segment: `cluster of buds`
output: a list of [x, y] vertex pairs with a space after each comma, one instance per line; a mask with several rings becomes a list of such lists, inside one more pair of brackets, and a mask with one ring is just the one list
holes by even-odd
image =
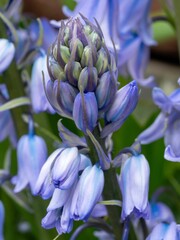
[[[87, 129], [91, 131], [96, 127], [99, 118], [104, 118], [107, 124], [114, 120], [114, 113], [107, 114], [110, 108], [115, 100], [117, 91], [117, 73], [116, 60], [114, 54], [107, 49], [102, 32], [98, 25], [96, 26], [91, 23], [83, 16], [84, 24], [81, 22], [80, 18], [72, 19], [65, 22], [61, 22], [60, 30], [57, 39], [51, 46], [48, 57], [48, 69], [51, 80], [50, 79], [46, 86], [46, 94], [50, 103], [59, 114], [69, 118], [73, 118], [78, 128], [86, 134]], [[135, 93], [131, 94], [131, 91], [125, 90], [125, 99], [121, 99], [123, 103], [123, 108], [125, 107], [127, 113], [124, 114], [122, 108], [123, 119], [133, 111], [137, 101], [137, 96], [138, 96], [136, 84], [132, 84], [127, 87], [135, 89]], [[133, 107], [130, 106], [130, 112], [124, 105], [129, 105], [129, 92], [133, 97]], [[119, 120], [119, 112], [117, 112], [117, 117], [116, 121]], [[108, 118], [106, 119], [106, 114]]]

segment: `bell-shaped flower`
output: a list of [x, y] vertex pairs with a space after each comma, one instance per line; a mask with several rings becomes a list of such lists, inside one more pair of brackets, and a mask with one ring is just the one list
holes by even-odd
[[76, 188], [77, 183], [77, 179], [72, 186], [72, 187], [66, 190], [62, 190], [58, 188], [55, 189], [51, 200], [49, 205], [47, 209], [47, 214], [42, 220], [42, 226], [47, 229], [56, 227], [56, 231], [57, 230], [59, 234], [66, 233], [71, 231], [73, 226], [73, 220], [71, 217], [70, 213], [70, 209], [72, 201], [72, 197]]
[[36, 194], [40, 195], [43, 199], [47, 199], [51, 197], [53, 193], [54, 189], [54, 186], [52, 180], [52, 170], [54, 163], [55, 159], [59, 156], [63, 149], [64, 148], [60, 148], [56, 150], [48, 157], [48, 158], [42, 167], [39, 175], [37, 181], [35, 188], [35, 194]]
[[163, 239], [164, 240], [179, 240], [178, 229], [178, 228], [175, 222], [170, 223], [172, 224], [162, 223], [160, 223], [156, 225], [150, 234], [146, 239], [147, 240]]
[[98, 114], [98, 108], [96, 98], [94, 93], [93, 92], [90, 92], [86, 93], [79, 93], [76, 97], [74, 102], [73, 111], [73, 118], [77, 127], [81, 130], [86, 134], [86, 130], [89, 129], [87, 130], [93, 131], [93, 130], [97, 124]]
[[4, 240], [3, 230], [4, 226], [4, 215], [5, 215], [4, 211], [4, 207], [1, 201], [0, 202], [0, 239], [3, 240]]
[[52, 171], [52, 179], [55, 187], [58, 188], [63, 189], [67, 189], [71, 187], [76, 179], [78, 178], [78, 174], [81, 158], [77, 148], [75, 147], [71, 147], [73, 148], [66, 148], [61, 152], [59, 156], [56, 157]]
[[44, 90], [43, 82], [43, 78], [42, 71], [44, 75], [45, 86], [50, 77], [49, 76], [46, 63], [47, 63], [47, 56], [45, 55], [41, 55], [43, 56], [39, 56], [35, 61], [32, 68], [32, 72], [30, 86], [30, 91], [31, 99], [33, 110], [36, 114], [37, 113], [44, 111], [47, 111], [51, 113], [54, 113], [54, 111], [52, 107], [48, 101]]
[[149, 212], [148, 213], [149, 207], [148, 200], [149, 180], [149, 176], [150, 172], [149, 165], [144, 155], [140, 154], [141, 155], [133, 156], [129, 157], [122, 166], [120, 177], [120, 186], [122, 194], [123, 201], [122, 202], [122, 218], [123, 220], [130, 215], [134, 213], [138, 217], [142, 217], [146, 218], [148, 216]]
[[15, 54], [15, 48], [13, 43], [6, 39], [0, 39], [0, 74], [6, 70], [9, 66], [13, 59]]
[[113, 102], [110, 108], [106, 113], [105, 116], [107, 124], [106, 125], [102, 131], [101, 136], [105, 137], [111, 133], [119, 129], [129, 115], [132, 113], [136, 106], [138, 101], [138, 88], [136, 82], [137, 81], [132, 81], [119, 90], [118, 90], [116, 94]]
[[71, 210], [71, 215], [74, 220], [87, 220], [96, 204], [100, 199], [103, 190], [104, 184], [104, 174], [102, 170], [99, 166], [95, 165], [92, 167], [90, 166], [86, 168], [85, 169], [82, 173], [78, 182], [77, 186], [75, 190], [72, 199]]
[[166, 94], [159, 88], [154, 88], [153, 91], [153, 99], [156, 105], [160, 108], [161, 108], [161, 112], [152, 124], [152, 125], [145, 130], [138, 136], [138, 140], [143, 144], [147, 144], [152, 142], [163, 137], [164, 137], [164, 141], [166, 147], [164, 155], [165, 159], [172, 161], [179, 162], [180, 160], [180, 144], [178, 140], [177, 142], [178, 137], [178, 133], [180, 128], [180, 90], [178, 89], [173, 92], [170, 96], [166, 96]]
[[22, 190], [29, 184], [32, 194], [35, 194], [35, 187], [38, 176], [47, 156], [47, 148], [44, 140], [40, 137], [36, 135], [30, 134], [28, 135], [24, 135], [19, 139], [17, 147], [18, 172], [17, 176], [15, 176], [12, 180], [15, 185], [14, 193], [15, 192], [19, 192]]

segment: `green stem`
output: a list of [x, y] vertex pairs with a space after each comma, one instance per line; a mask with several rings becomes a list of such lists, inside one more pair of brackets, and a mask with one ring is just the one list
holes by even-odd
[[[116, 173], [115, 169], [114, 168], [110, 168], [110, 169], [104, 171], [105, 182], [104, 186], [103, 195], [104, 200], [121, 200], [121, 195]], [[122, 226], [120, 222], [120, 218], [121, 210], [119, 206], [109, 206], [111, 205], [105, 207], [107, 207], [108, 214], [113, 230], [115, 237], [116, 240], [120, 239], [122, 235]], [[97, 152], [96, 152], [95, 148], [90, 139], [86, 136], [87, 143], [90, 150], [90, 157], [93, 163], [95, 163], [99, 161]], [[100, 138], [100, 132], [98, 128], [96, 128], [93, 132], [93, 134], [105, 152], [106, 154], [105, 144], [104, 139]]]

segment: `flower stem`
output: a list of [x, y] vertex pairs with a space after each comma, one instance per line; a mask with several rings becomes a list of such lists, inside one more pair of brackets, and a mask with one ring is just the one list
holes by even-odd
[[[104, 171], [105, 183], [103, 193], [103, 200], [121, 200], [121, 195], [119, 185], [117, 180], [116, 171], [113, 167], [109, 169]], [[112, 206], [108, 205], [110, 206], [106, 206], [107, 208], [109, 219], [111, 223], [114, 234], [116, 240], [120, 239], [122, 235], [122, 226], [120, 222], [120, 214], [121, 210], [119, 206]], [[89, 138], [85, 139], [88, 140], [87, 143], [90, 149], [90, 157], [93, 163], [93, 164], [97, 162], [99, 159], [98, 160], [98, 155], [93, 145], [90, 140], [87, 139]], [[98, 128], [94, 128], [96, 129], [93, 132], [93, 134], [103, 149], [106, 154], [105, 142], [104, 139], [100, 138], [100, 132]]]

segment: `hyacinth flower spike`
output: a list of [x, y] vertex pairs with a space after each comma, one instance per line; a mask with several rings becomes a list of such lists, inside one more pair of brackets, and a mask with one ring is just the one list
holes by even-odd
[[6, 39], [0, 39], [0, 75], [3, 72], [8, 68], [12, 61], [14, 57], [15, 53], [15, 48], [13, 43]]
[[13, 177], [12, 181], [15, 185], [14, 192], [16, 193], [21, 191], [29, 184], [32, 194], [35, 194], [35, 187], [38, 176], [41, 169], [46, 159], [47, 155], [47, 149], [45, 141], [41, 137], [36, 135], [33, 132], [33, 128], [32, 123], [30, 120], [29, 127], [29, 133], [28, 135], [24, 135], [19, 139], [17, 147], [18, 172], [17, 176]]
[[4, 211], [4, 207], [1, 201], [0, 202], [0, 239], [3, 240], [4, 240], [3, 230], [4, 224], [4, 215], [5, 215]]
[[122, 195], [123, 200], [122, 205], [122, 214], [121, 216], [123, 220], [129, 216], [134, 213], [137, 217], [141, 217], [145, 218], [148, 217], [149, 213], [148, 195], [149, 183], [149, 176], [150, 172], [149, 165], [144, 155], [140, 154], [139, 155], [135, 155], [128, 158], [122, 166], [120, 177], [120, 184]]

